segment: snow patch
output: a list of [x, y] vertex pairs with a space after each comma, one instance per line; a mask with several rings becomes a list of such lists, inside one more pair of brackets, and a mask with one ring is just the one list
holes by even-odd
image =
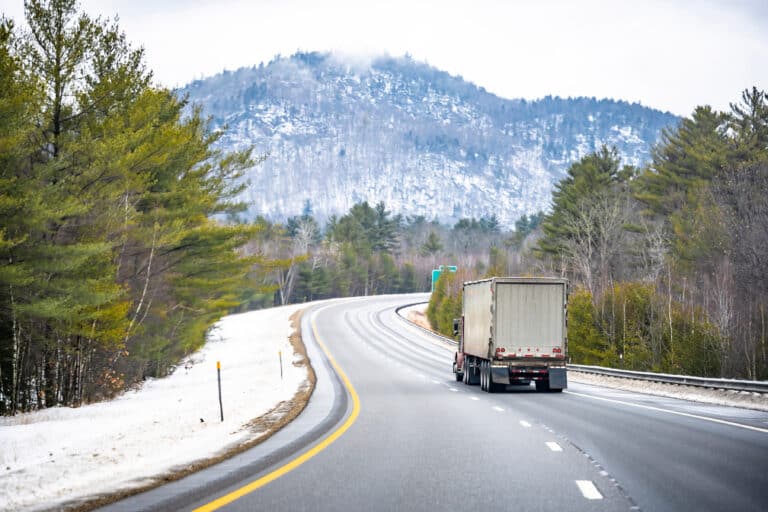
[[768, 398], [765, 394], [727, 390], [702, 388], [691, 386], [669, 384], [584, 373], [571, 369], [568, 373], [568, 380], [575, 382], [653, 395], [687, 400], [709, 404], [758, 410], [768, 412]]
[[[51, 508], [64, 501], [138, 486], [179, 466], [215, 456], [234, 444], [255, 437], [246, 427], [247, 422], [269, 411], [282, 401], [290, 400], [307, 380], [307, 367], [292, 365], [302, 357], [294, 353], [289, 338], [291, 331], [289, 317], [303, 306], [289, 306], [224, 317], [212, 330], [207, 344], [184, 362], [168, 378], [148, 380], [139, 390], [128, 392], [115, 400], [73, 408], [59, 407], [0, 419], [0, 511]], [[222, 395], [225, 422], [220, 422], [216, 361], [221, 361]], [[278, 351], [283, 354], [283, 377], [281, 381]]]

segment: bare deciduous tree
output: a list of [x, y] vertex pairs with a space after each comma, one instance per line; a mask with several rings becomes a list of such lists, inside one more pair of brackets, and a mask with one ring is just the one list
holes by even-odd
[[609, 285], [612, 279], [611, 271], [613, 267], [613, 261], [624, 249], [623, 245], [626, 235], [624, 227], [629, 219], [629, 210], [625, 199], [621, 195], [608, 192], [593, 197], [581, 200], [573, 211], [567, 214], [564, 221], [570, 235], [564, 244], [565, 251], [564, 258], [581, 278], [587, 288], [593, 296], [599, 296]]

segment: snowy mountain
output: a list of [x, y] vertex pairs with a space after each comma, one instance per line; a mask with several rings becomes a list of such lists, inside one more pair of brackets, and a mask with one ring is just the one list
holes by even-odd
[[626, 164], [639, 165], [646, 161], [663, 127], [675, 125], [678, 117], [627, 102], [589, 98], [564, 99], [549, 97], [535, 101], [503, 99], [459, 78], [408, 58], [383, 57], [366, 63], [355, 63], [332, 54], [302, 53], [286, 58], [279, 57], [268, 64], [224, 73], [191, 83], [181, 91], [213, 118], [213, 128], [229, 127], [220, 143], [223, 148], [238, 149], [253, 145], [258, 153], [269, 153], [266, 162], [250, 170], [244, 200], [249, 203], [248, 218], [261, 215], [277, 221], [300, 213], [308, 200], [314, 214], [321, 219], [345, 213], [356, 201], [383, 202], [393, 212], [453, 222], [461, 218], [495, 215], [508, 227], [523, 214], [548, 208], [552, 188], [572, 162], [605, 144], [617, 146]]

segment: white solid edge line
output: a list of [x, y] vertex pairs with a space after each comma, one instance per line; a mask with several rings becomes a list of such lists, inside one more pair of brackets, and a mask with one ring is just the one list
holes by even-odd
[[546, 444], [551, 451], [556, 452], [562, 452], [563, 450], [561, 446], [558, 443], [554, 442], [546, 442]]
[[524, 426], [522, 427], [530, 428], [531, 426], [532, 425], [528, 422], [523, 420], [520, 420], [520, 425]]
[[592, 500], [597, 500], [604, 499], [602, 495], [598, 490], [592, 481], [586, 480], [575, 480], [576, 483], [583, 496], [587, 499]]
[[747, 425], [732, 422], [715, 418], [711, 418], [694, 414], [676, 411], [650, 406], [601, 397], [565, 390], [566, 393], [574, 395], [602, 401], [611, 402], [644, 409], [676, 415], [731, 426], [764, 433], [768, 433], [768, 429]]

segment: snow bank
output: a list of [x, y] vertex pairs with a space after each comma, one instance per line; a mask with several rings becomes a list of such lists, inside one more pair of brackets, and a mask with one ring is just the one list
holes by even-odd
[[[75, 408], [56, 408], [0, 419], [0, 510], [52, 508], [57, 504], [71, 499], [145, 485], [156, 476], [222, 452], [226, 448], [255, 437], [245, 426], [249, 421], [266, 413], [282, 401], [291, 399], [308, 378], [306, 367], [291, 364], [303, 356], [294, 354], [289, 338], [291, 331], [289, 317], [302, 306], [289, 306], [230, 316], [223, 319], [214, 327], [205, 346], [167, 378], [147, 381], [138, 391], [129, 392], [112, 401]], [[216, 370], [216, 361], [221, 361], [222, 391], [224, 422], [220, 422]], [[283, 354], [283, 378], [281, 382], [278, 350]]]
[[569, 370], [568, 377], [569, 381], [653, 395], [687, 400], [704, 403], [764, 411], [768, 411], [768, 398], [765, 394], [732, 390], [714, 389], [683, 385], [662, 383], [592, 374]]

